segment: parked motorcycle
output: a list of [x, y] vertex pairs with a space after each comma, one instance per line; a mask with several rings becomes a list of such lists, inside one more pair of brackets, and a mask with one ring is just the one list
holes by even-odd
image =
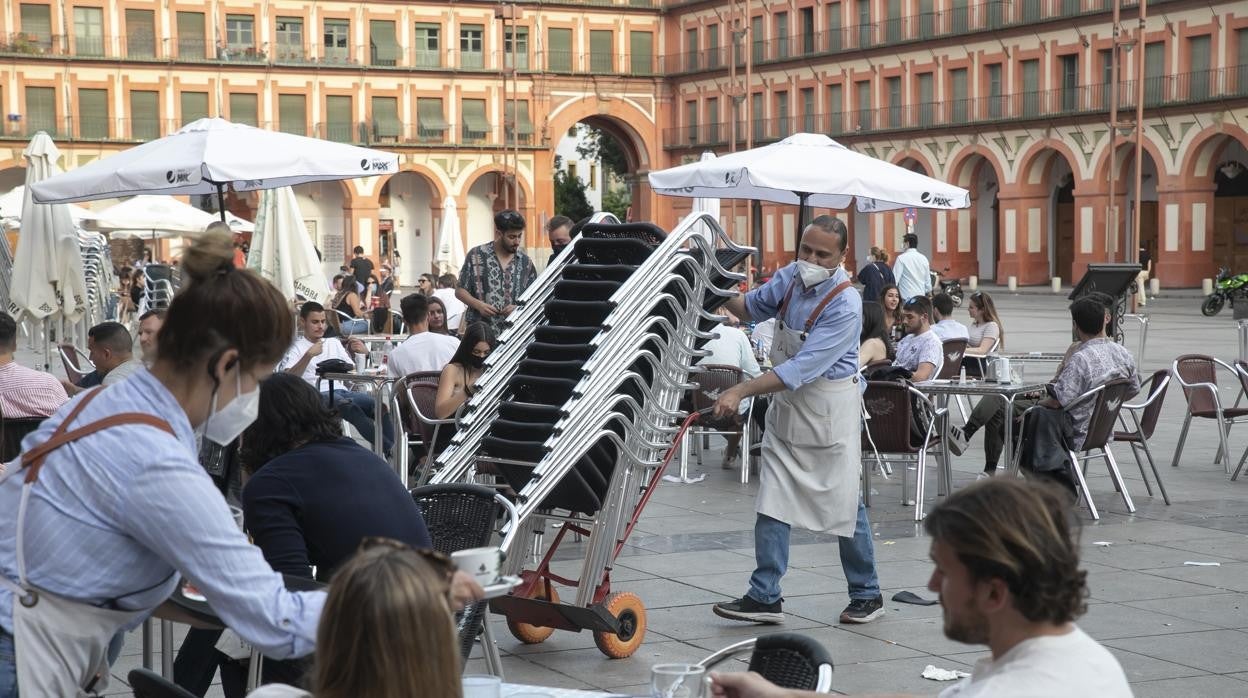
[[1232, 276], [1228, 268], [1221, 268], [1214, 284], [1214, 292], [1205, 298], [1201, 306], [1201, 313], [1206, 316], [1213, 316], [1220, 312], [1228, 300], [1233, 308], [1236, 300], [1243, 302], [1248, 301], [1248, 274], [1239, 274]]
[[[964, 293], [958, 279], [954, 278], [947, 278], [940, 272], [933, 270], [931, 271], [932, 283], [932, 288], [949, 295], [953, 299], [955, 307], [960, 307], [963, 301]], [[946, 267], [945, 272], [950, 271]]]

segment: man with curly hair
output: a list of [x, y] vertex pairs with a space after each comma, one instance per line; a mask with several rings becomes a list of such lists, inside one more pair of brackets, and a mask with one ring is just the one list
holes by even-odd
[[[1118, 660], [1073, 622], [1086, 611], [1086, 572], [1079, 569], [1078, 542], [1067, 494], [1051, 485], [1003, 478], [980, 481], [951, 495], [927, 516], [924, 527], [932, 539], [930, 553], [935, 566], [927, 588], [940, 596], [945, 636], [958, 642], [987, 645], [992, 655], [976, 662], [971, 675], [941, 692], [938, 698], [973, 698], [1021, 696], [1097, 696], [1101, 698], [1130, 698], [1132, 693]], [[755, 674], [714, 674], [712, 695], [730, 698], [794, 698], [816, 694], [779, 689]]]

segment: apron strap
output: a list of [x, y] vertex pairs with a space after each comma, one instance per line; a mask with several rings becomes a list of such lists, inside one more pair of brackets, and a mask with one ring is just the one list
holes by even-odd
[[809, 333], [813, 327], [819, 316], [828, 304], [839, 294], [852, 285], [850, 280], [846, 280], [832, 289], [813, 310], [807, 319], [805, 324], [804, 335]]

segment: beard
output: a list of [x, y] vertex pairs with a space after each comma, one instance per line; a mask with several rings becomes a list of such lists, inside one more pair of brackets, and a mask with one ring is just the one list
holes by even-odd
[[975, 611], [969, 603], [962, 608], [960, 613], [955, 616], [947, 609], [943, 610], [944, 634], [948, 639], [967, 644], [988, 644], [988, 626], [987, 619], [981, 614]]

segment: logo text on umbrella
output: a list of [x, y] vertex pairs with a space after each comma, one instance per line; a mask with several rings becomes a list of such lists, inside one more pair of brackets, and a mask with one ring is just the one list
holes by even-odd
[[182, 184], [189, 183], [191, 175], [191, 170], [168, 170], [165, 176], [167, 182], [171, 184]]

